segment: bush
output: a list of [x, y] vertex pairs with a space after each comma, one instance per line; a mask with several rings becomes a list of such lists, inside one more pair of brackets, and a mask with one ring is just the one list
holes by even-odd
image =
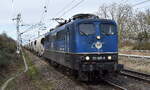
[[137, 45], [136, 43], [133, 49], [136, 50], [150, 50], [150, 42], [146, 42], [142, 43], [142, 41], [140, 44], [140, 41]]
[[12, 57], [8, 56], [8, 54], [3, 52], [4, 51], [0, 51], [0, 67], [4, 67], [9, 64], [11, 58]]
[[14, 40], [10, 38], [4, 33], [5, 34], [0, 35], [0, 65], [1, 69], [3, 67], [9, 66], [7, 65], [11, 64], [13, 58], [14, 59], [15, 58], [16, 44]]
[[134, 44], [135, 43], [129, 40], [127, 40], [123, 42], [119, 45], [120, 48], [124, 47], [133, 46]]
[[36, 66], [35, 68], [32, 64], [32, 66], [30, 66], [28, 71], [27, 74], [27, 75], [30, 80], [36, 80], [34, 79], [38, 78], [39, 73], [37, 69], [36, 70]]
[[139, 33], [138, 36], [137, 40], [137, 44], [135, 44], [133, 49], [142, 50], [150, 50], [150, 36], [148, 32], [146, 31]]

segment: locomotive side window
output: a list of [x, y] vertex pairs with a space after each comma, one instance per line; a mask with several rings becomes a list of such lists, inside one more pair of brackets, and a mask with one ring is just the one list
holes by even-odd
[[49, 39], [49, 36], [51, 35], [49, 35], [45, 37], [45, 39], [48, 43]]
[[57, 36], [57, 40], [64, 40], [65, 36], [64, 37], [65, 31], [64, 30], [56, 33], [58, 34], [55, 36]]
[[107, 35], [114, 35], [115, 34], [115, 30], [116, 26], [112, 24], [100, 24], [100, 29], [102, 34]]
[[56, 39], [56, 34], [58, 33], [54, 33], [49, 37], [54, 40]]
[[81, 35], [91, 35], [96, 33], [94, 24], [83, 23], [85, 24], [80, 24], [79, 27], [79, 31]]

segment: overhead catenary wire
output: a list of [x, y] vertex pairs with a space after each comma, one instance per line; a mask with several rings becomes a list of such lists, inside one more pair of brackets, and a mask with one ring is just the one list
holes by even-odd
[[64, 7], [59, 11], [55, 14], [55, 16], [59, 15], [61, 12], [65, 10], [77, 0], [72, 0], [72, 1], [65, 5], [65, 7]]
[[48, 3], [49, 0], [46, 2], [45, 1], [46, 5], [43, 5], [43, 9], [44, 9], [41, 16], [40, 21], [40, 23], [43, 21], [48, 11], [48, 9], [49, 1]]
[[146, 3], [150, 1], [150, 0], [147, 0], [140, 2], [133, 5], [131, 6], [133, 7]]
[[14, 9], [14, 0], [12, 0], [12, 9]]
[[[47, 30], [46, 29], [46, 22], [45, 18], [47, 17], [48, 13], [49, 4], [50, 0], [46, 0], [45, 3], [45, 5], [43, 5], [44, 10], [43, 11], [42, 16], [39, 23], [42, 24], [39, 26], [39, 30]], [[42, 28], [43, 29], [41, 29], [41, 28]]]
[[[73, 6], [63, 13], [57, 18], [55, 18], [49, 19], [53, 21], [54, 20], [58, 22], [59, 23], [57, 20], [65, 20], [61, 17], [63, 16], [67, 13], [75, 8], [79, 5], [84, 1], [86, 0], [81, 0]], [[71, 5], [75, 0], [72, 0], [74, 1], [70, 2]], [[68, 7], [64, 7], [63, 9], [64, 9]], [[65, 10], [63, 10], [63, 11], [64, 11]]]
[[[44, 21], [43, 21], [47, 14], [48, 8], [49, 7], [49, 2], [50, 0], [47, 0], [45, 1], [45, 5], [43, 5], [43, 7], [44, 9], [43, 12], [42, 11], [41, 17], [38, 23], [35, 24], [32, 24], [32, 25], [28, 25], [29, 27], [27, 29], [24, 30], [24, 29], [22, 33], [32, 32], [32, 31], [36, 31], [36, 32], [40, 30], [38, 30], [39, 28], [44, 27], [45, 24]], [[35, 37], [35, 36], [32, 36], [32, 37]], [[38, 28], [38, 29], [37, 29]]]
[[61, 15], [60, 15], [59, 19], [60, 18], [75, 8], [79, 5], [84, 1], [86, 0], [82, 0], [80, 1], [72, 7], [66, 11]]
[[[39, 22], [35, 24], [26, 25], [24, 24], [22, 19], [21, 18], [19, 26], [28, 26], [27, 29], [20, 31], [21, 34], [26, 33], [31, 31], [35, 31], [35, 28], [42, 27], [43, 25], [43, 21], [42, 21], [45, 17], [47, 12], [47, 9], [49, 5], [49, 1], [51, 0], [46, 0], [45, 3], [46, 4], [42, 6], [44, 6], [44, 10], [42, 14], [42, 16], [40, 20], [40, 22]], [[14, 4], [15, 0], [11, 0], [11, 2], [12, 14], [14, 11]], [[34, 36], [32, 35], [31, 35], [32, 37]], [[15, 9], [16, 9], [16, 8], [15, 7]], [[36, 28], [36, 30], [37, 30], [37, 29]]]
[[[40, 20], [39, 19], [39, 23], [44, 23], [45, 25], [44, 21], [46, 17], [48, 12], [49, 4], [50, 0], [46, 0], [45, 3], [42, 8], [43, 8], [43, 9]], [[40, 27], [42, 27], [41, 25]]]
[[118, 1], [121, 2], [119, 4], [127, 3], [129, 1], [127, 0], [122, 0]]
[[125, 0], [121, 2], [123, 3], [121, 4], [128, 4], [132, 2], [137, 2], [134, 0]]
[[146, 9], [150, 8], [150, 5], [145, 5], [147, 6], [143, 6], [139, 8], [146, 8], [144, 9], [148, 8]]

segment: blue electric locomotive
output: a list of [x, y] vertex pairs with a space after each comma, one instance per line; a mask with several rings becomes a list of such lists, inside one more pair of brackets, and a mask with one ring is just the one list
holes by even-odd
[[123, 65], [118, 64], [118, 41], [117, 28], [117, 24], [112, 20], [104, 19], [100, 19], [96, 16], [91, 14], [79, 14], [74, 16], [73, 16], [72, 20], [56, 27], [56, 28], [50, 31], [46, 36], [44, 44], [45, 51], [43, 56], [58, 64], [66, 67], [69, 68], [74, 71], [78, 74], [79, 78], [83, 80], [88, 80], [94, 77], [101, 76], [106, 76], [120, 71], [123, 67]]

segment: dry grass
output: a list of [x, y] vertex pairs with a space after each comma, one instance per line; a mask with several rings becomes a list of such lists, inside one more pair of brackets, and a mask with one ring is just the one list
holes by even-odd
[[129, 51], [121, 51], [118, 53], [124, 54], [128, 54], [139, 55], [150, 56], [150, 53], [145, 52], [141, 52]]
[[16, 52], [16, 45], [15, 41], [10, 38], [4, 33], [2, 34], [0, 34], [0, 86], [9, 78], [12, 76], [13, 76], [17, 73], [21, 71], [22, 71], [23, 67], [22, 57], [15, 57], [17, 56], [15, 52]]
[[133, 48], [133, 46], [124, 46], [119, 49], [126, 50], [132, 50]]
[[3, 68], [4, 70], [10, 65], [14, 62], [16, 61], [14, 61], [16, 58], [15, 52], [16, 50], [16, 45], [15, 41], [10, 38], [5, 34], [1, 34], [3, 35], [0, 35], [0, 70], [1, 72]]
[[[8, 90], [52, 90], [52, 85], [49, 81], [48, 82], [46, 77], [43, 77], [43, 75], [41, 71], [40, 72], [41, 67], [37, 67], [36, 64], [31, 56], [30, 56], [31, 54], [27, 52], [25, 52], [25, 58], [26, 58], [29, 69], [27, 72], [22, 74], [16, 78], [11, 82], [9, 84], [7, 88], [5, 89]], [[38, 60], [34, 60], [37, 62], [38, 62]], [[42, 70], [44, 71], [43, 68]]]
[[131, 58], [126, 59], [128, 58], [120, 58], [119, 62], [120, 64], [124, 64], [124, 66], [125, 68], [135, 70], [140, 72], [149, 73], [150, 75], [150, 60], [143, 60], [137, 59], [139, 60]]

